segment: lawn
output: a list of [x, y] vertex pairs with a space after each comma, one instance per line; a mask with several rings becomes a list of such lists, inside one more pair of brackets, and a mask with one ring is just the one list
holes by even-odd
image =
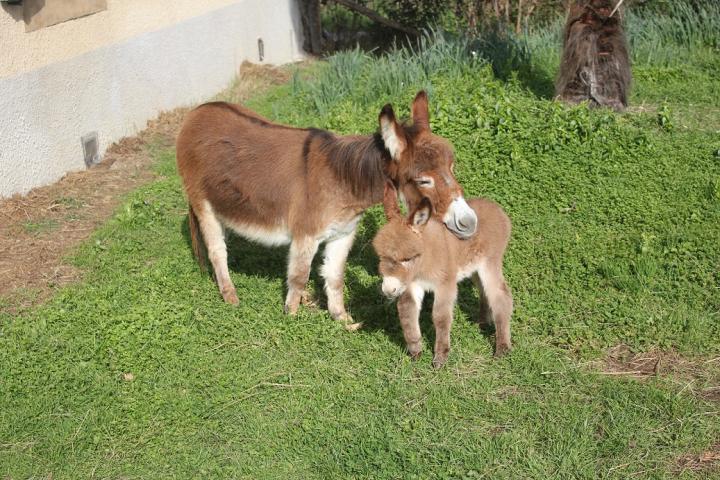
[[[390, 100], [403, 115], [418, 88], [430, 91], [432, 130], [453, 142], [457, 158], [456, 173], [468, 196], [486, 195], [503, 205], [514, 224], [505, 266], [516, 307], [512, 320], [514, 351], [504, 359], [492, 359], [493, 333], [477, 328], [478, 295], [463, 283], [456, 312], [449, 363], [438, 371], [430, 366], [433, 335], [427, 299], [421, 322], [427, 351], [417, 363], [406, 356], [394, 305], [382, 299], [371, 239], [384, 220], [378, 206], [365, 215], [347, 267], [346, 301], [355, 320], [365, 322], [365, 329], [349, 333], [322, 309], [303, 308], [295, 318], [283, 315], [286, 248], [267, 249], [233, 237], [230, 249], [231, 273], [241, 300], [239, 308], [223, 304], [211, 279], [199, 271], [189, 248], [185, 203], [172, 148], [153, 146], [160, 179], [130, 194], [115, 216], [68, 260], [85, 272], [83, 281], [64, 288], [45, 304], [14, 314], [0, 313], [0, 477], [5, 478], [440, 478], [720, 478], [720, 109], [719, 53], [716, 47], [686, 48], [682, 60], [636, 58], [633, 109], [624, 114], [561, 105], [549, 99], [556, 42], [524, 38], [497, 50], [517, 52], [515, 64], [502, 64], [486, 44], [429, 39], [422, 50], [391, 52], [380, 59], [355, 51], [337, 54], [326, 63], [299, 70], [290, 82], [248, 102], [251, 107], [278, 121], [351, 133], [375, 131], [379, 109]], [[637, 369], [643, 355], [661, 362]], [[315, 267], [310, 288], [323, 290]]]

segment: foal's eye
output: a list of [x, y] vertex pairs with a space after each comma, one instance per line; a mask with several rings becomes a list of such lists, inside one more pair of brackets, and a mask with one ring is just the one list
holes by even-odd
[[416, 256], [408, 258], [407, 258], [400, 260], [399, 264], [400, 263], [403, 267], [408, 267], [413, 261], [416, 257]]
[[434, 182], [433, 178], [429, 177], [422, 177], [415, 179], [415, 183], [420, 187], [426, 188], [430, 188], [434, 186]]

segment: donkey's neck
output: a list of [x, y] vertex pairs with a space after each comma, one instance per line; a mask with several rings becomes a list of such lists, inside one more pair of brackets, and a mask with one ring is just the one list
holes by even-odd
[[370, 135], [335, 137], [325, 140], [323, 147], [330, 168], [337, 177], [360, 202], [371, 205], [382, 201], [384, 185], [388, 167], [391, 161], [380, 134]]

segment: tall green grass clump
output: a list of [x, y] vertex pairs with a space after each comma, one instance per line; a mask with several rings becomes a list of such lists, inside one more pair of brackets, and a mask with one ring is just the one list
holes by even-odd
[[634, 61], [643, 64], [677, 65], [688, 62], [688, 54], [695, 55], [699, 52], [705, 53], [709, 49], [720, 49], [720, 2], [712, 1], [689, 2], [678, 1], [668, 3], [664, 10], [650, 9], [637, 13], [631, 9], [628, 13], [626, 21], [627, 33]]
[[329, 58], [326, 66], [313, 81], [295, 84], [297, 94], [309, 100], [317, 113], [324, 115], [338, 102], [348, 98], [361, 104], [380, 98], [393, 98], [406, 91], [409, 86], [418, 89], [432, 89], [431, 77], [436, 74], [471, 69], [477, 64], [479, 57], [470, 48], [470, 41], [466, 39], [449, 39], [439, 33], [433, 32], [420, 40], [417, 47], [394, 48], [382, 56], [378, 56], [356, 49], [337, 53]]

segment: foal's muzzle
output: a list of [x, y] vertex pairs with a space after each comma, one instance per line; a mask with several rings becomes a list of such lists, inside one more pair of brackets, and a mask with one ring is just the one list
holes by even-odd
[[405, 290], [404, 285], [397, 278], [393, 277], [384, 277], [382, 284], [382, 291], [385, 296], [390, 299], [394, 299], [400, 296]]
[[476, 232], [477, 224], [477, 217], [475, 212], [462, 197], [457, 197], [450, 205], [443, 219], [444, 222], [448, 229], [461, 239], [466, 239], [472, 236]]

